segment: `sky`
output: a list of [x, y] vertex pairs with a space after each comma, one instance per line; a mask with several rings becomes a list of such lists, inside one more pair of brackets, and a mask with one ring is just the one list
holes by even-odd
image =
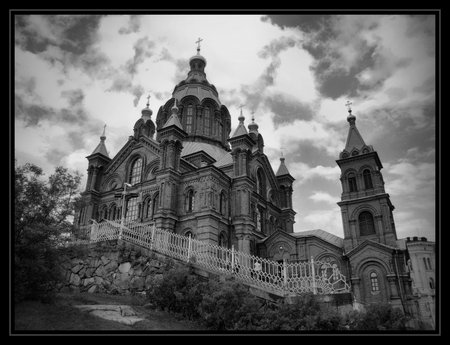
[[160, 106], [170, 99], [175, 85], [187, 77], [189, 58], [196, 54], [196, 41], [201, 36], [201, 53], [207, 60], [205, 71], [209, 82], [216, 86], [221, 101], [229, 110], [232, 120], [232, 134], [237, 126], [241, 103], [247, 126], [253, 113], [265, 143], [264, 151], [276, 172], [281, 154], [294, 179], [293, 207], [296, 212], [294, 231], [321, 229], [344, 238], [339, 202], [341, 197], [340, 170], [336, 162], [345, 145], [349, 127], [345, 103], [350, 99], [357, 127], [367, 145], [372, 145], [380, 157], [386, 191], [395, 207], [394, 214], [398, 238], [424, 236], [431, 241], [436, 241], [436, 148], [439, 144], [436, 140], [436, 47], [435, 16], [431, 14], [325, 14], [289, 13], [272, 15], [222, 14], [99, 14], [15, 14], [14, 19], [14, 121], [13, 125], [15, 157], [19, 166], [28, 162], [40, 165], [48, 177], [58, 165], [83, 174], [82, 190], [86, 182], [87, 157], [95, 149], [106, 123], [106, 146], [112, 159], [133, 133], [133, 125], [140, 117], [149, 95], [154, 121]]

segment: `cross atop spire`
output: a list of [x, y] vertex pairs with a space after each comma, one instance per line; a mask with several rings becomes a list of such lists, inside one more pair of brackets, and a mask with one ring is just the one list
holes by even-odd
[[348, 112], [351, 113], [352, 111], [351, 107], [352, 103], [351, 101], [347, 101], [345, 105], [348, 109]]
[[199, 37], [197, 41], [194, 43], [197, 43], [197, 54], [200, 55], [200, 42], [204, 40]]
[[241, 122], [239, 123], [244, 123], [242, 122], [246, 119], [245, 118], [243, 115], [242, 109], [245, 105], [246, 104], [242, 104], [239, 106], [240, 110], [240, 117], [239, 115], [238, 120]]
[[149, 106], [149, 100], [151, 96], [150, 97], [150, 93], [147, 97], [147, 104], [146, 105], [148, 109]]

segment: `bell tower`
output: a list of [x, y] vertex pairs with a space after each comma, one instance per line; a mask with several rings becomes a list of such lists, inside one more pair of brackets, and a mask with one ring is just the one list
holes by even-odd
[[347, 101], [349, 130], [345, 147], [336, 161], [341, 170], [340, 180], [342, 185], [341, 201], [337, 203], [341, 209], [344, 232], [344, 248], [346, 253], [366, 240], [372, 240], [387, 245], [396, 246], [397, 238], [393, 216], [394, 207], [391, 202], [389, 194], [385, 193], [383, 177], [381, 171], [383, 167], [377, 153], [371, 145], [366, 145], [356, 126], [356, 117], [352, 114], [351, 103]]

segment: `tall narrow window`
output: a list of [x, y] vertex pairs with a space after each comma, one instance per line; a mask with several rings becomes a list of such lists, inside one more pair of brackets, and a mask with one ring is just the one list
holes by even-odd
[[158, 193], [154, 196], [152, 204], [152, 218], [153, 220], [155, 216], [155, 212], [156, 213], [158, 209], [159, 199], [159, 195]]
[[264, 174], [263, 174], [261, 169], [260, 168], [257, 172], [257, 193], [264, 197], [265, 197], [265, 188]]
[[192, 212], [194, 208], [194, 192], [192, 189], [188, 191], [186, 198], [186, 212]]
[[371, 175], [371, 173], [369, 169], [365, 169], [363, 172], [363, 176], [365, 187], [365, 189], [372, 189], [373, 187]]
[[146, 203], [145, 206], [146, 204], [145, 211], [145, 218], [149, 218], [151, 215], [151, 209], [152, 203], [150, 198], [148, 198]]
[[429, 270], [433, 270], [432, 269], [430, 258], [427, 258], [428, 268]]
[[189, 135], [192, 131], [192, 127], [193, 111], [193, 107], [192, 105], [188, 105], [187, 109], [186, 118], [186, 131]]
[[429, 285], [431, 289], [435, 289], [434, 279], [430, 277], [429, 280]]
[[367, 211], [363, 211], [359, 216], [359, 224], [360, 234], [361, 236], [375, 234], [375, 230], [373, 217], [371, 213]]
[[209, 135], [210, 133], [210, 109], [206, 107], [204, 110], [204, 133], [205, 135]]
[[220, 205], [219, 209], [221, 214], [224, 215], [226, 215], [226, 204], [225, 193], [223, 190], [220, 194]]
[[130, 179], [129, 180], [131, 185], [133, 185], [140, 182], [141, 181], [142, 163], [142, 158], [137, 158], [133, 163], [131, 167], [130, 175]]
[[134, 198], [130, 198], [127, 202], [126, 215], [126, 220], [134, 220], [138, 218], [138, 206], [137, 197], [132, 197]]
[[371, 272], [370, 274], [371, 290], [372, 292], [376, 292], [379, 291], [379, 286], [378, 277], [376, 272]]
[[355, 192], [357, 191], [356, 176], [352, 173], [348, 175], [349, 191], [351, 192]]

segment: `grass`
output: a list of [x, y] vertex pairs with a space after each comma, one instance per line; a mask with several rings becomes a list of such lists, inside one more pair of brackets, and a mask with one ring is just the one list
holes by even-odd
[[[81, 332], [94, 333], [97, 331], [111, 331], [130, 332], [137, 331], [141, 332], [146, 331], [160, 331], [164, 332], [183, 331], [193, 332], [204, 329], [202, 326], [186, 320], [179, 320], [173, 315], [160, 310], [153, 310], [143, 307], [144, 299], [137, 296], [117, 296], [82, 293], [77, 293], [71, 294], [67, 293], [57, 295], [55, 299], [50, 303], [44, 303], [36, 301], [24, 301], [14, 306], [13, 311], [12, 333], [29, 333], [35, 331], [53, 333], [64, 333], [74, 331], [77, 333]], [[124, 304], [132, 306], [139, 315], [146, 319], [133, 325], [127, 325], [112, 321], [103, 319], [77, 309], [74, 305], [81, 305], [83, 304]]]

